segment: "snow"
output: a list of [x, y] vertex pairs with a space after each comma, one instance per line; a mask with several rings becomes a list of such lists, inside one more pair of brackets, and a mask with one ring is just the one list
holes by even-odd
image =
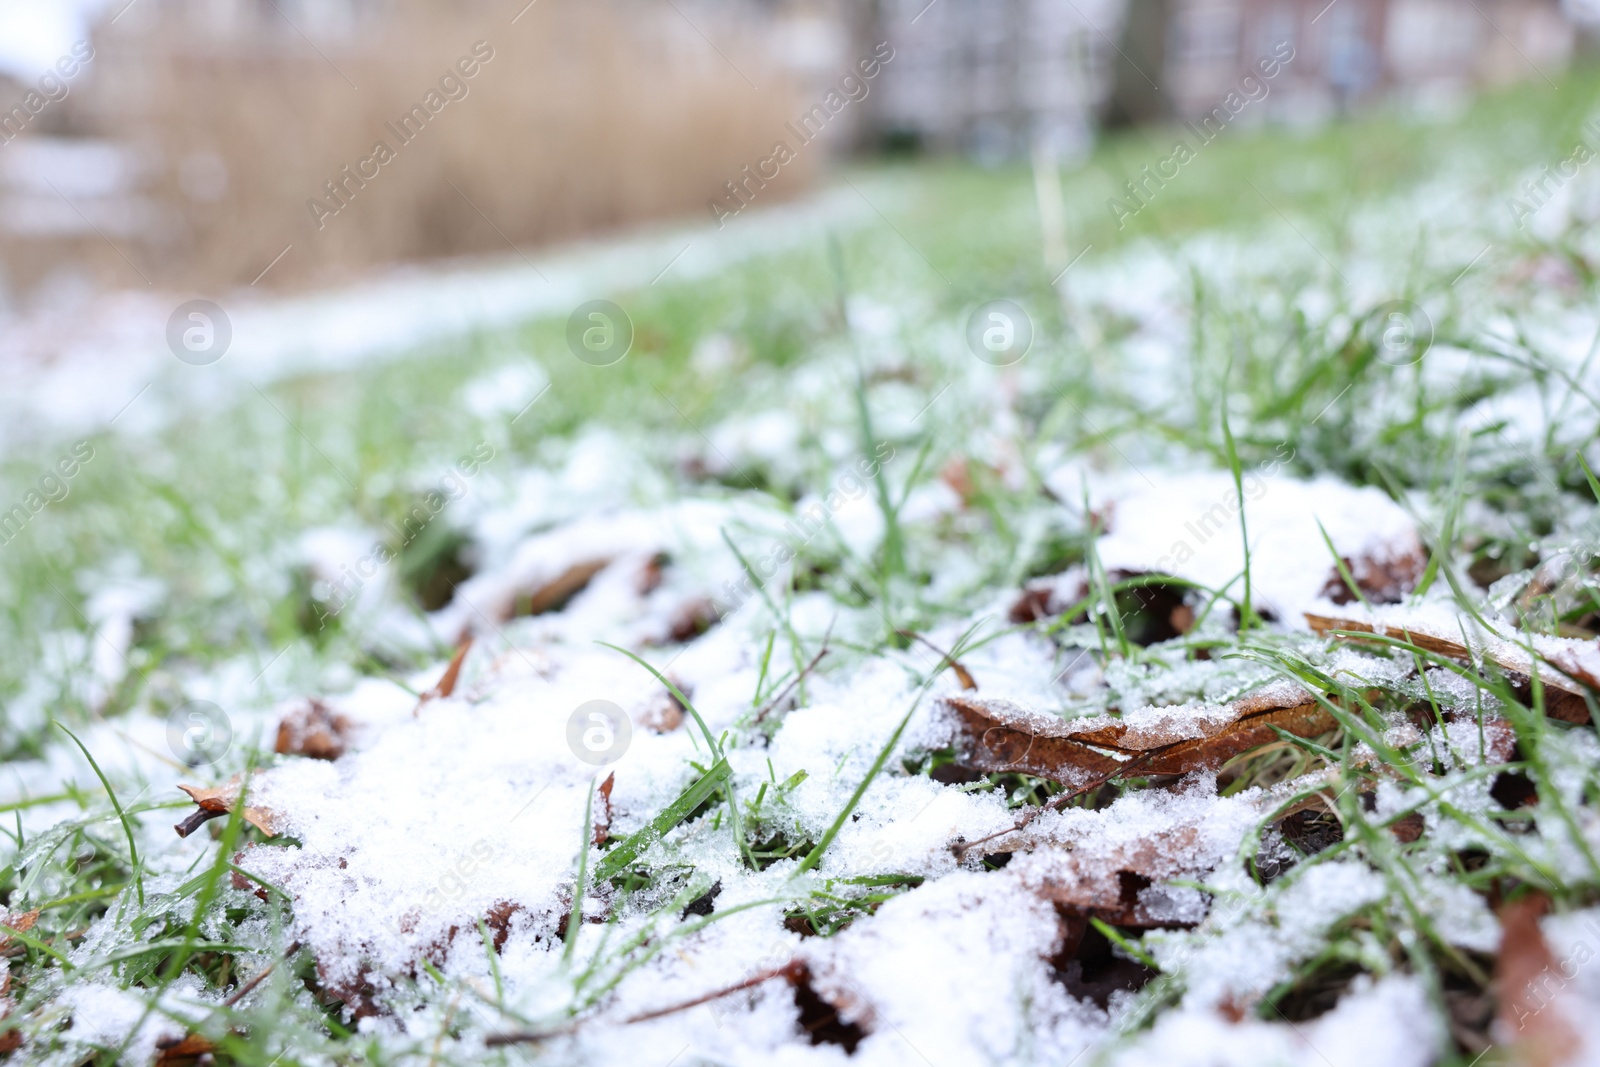
[[960, 872], [886, 903], [872, 919], [802, 953], [814, 972], [819, 993], [845, 1007], [841, 1015], [871, 1031], [856, 1054], [872, 1064], [1071, 1062], [1099, 1032], [1097, 1011], [1076, 1002], [1050, 975], [1046, 959], [1059, 944], [1059, 920], [1050, 905], [1012, 879]]
[[677, 254], [672, 277], [683, 281], [708, 276], [748, 257], [768, 254], [811, 238], [818, 226], [849, 227], [866, 223], [871, 211], [848, 189], [766, 209], [720, 231], [701, 226], [666, 228], [627, 241], [593, 242], [561, 249], [530, 264], [519, 257], [498, 264], [464, 263], [399, 268], [346, 288], [295, 296], [265, 297], [253, 290], [214, 295], [232, 323], [232, 345], [218, 362], [198, 369], [174, 359], [165, 342], [166, 321], [184, 297], [176, 294], [108, 294], [89, 305], [46, 310], [6, 321], [0, 363], [12, 386], [0, 398], [0, 449], [11, 450], [23, 441], [111, 429], [119, 433], [149, 433], [183, 411], [219, 406], [255, 386], [304, 373], [323, 373], [396, 358], [431, 344], [513, 326], [537, 315], [563, 315], [595, 294], [645, 286]]
[[1418, 978], [1391, 975], [1376, 982], [1359, 981], [1329, 1014], [1300, 1025], [1249, 1019], [1233, 1022], [1218, 1013], [1187, 1008], [1164, 1015], [1149, 1034], [1134, 1043], [1111, 1061], [1121, 1067], [1155, 1063], [1168, 1067], [1358, 1067], [1379, 1063], [1391, 1067], [1426, 1067], [1433, 1062], [1442, 1033], [1429, 1008], [1427, 992]]
[[1203, 470], [1186, 474], [1123, 475], [1092, 491], [1091, 506], [1109, 516], [1109, 531], [1095, 543], [1101, 564], [1110, 572], [1171, 574], [1242, 600], [1245, 566], [1244, 529], [1249, 536], [1251, 591], [1255, 607], [1292, 626], [1302, 626], [1305, 612], [1331, 608], [1324, 595], [1330, 584], [1344, 588], [1318, 526], [1319, 522], [1341, 558], [1369, 561], [1379, 567], [1414, 564], [1419, 574], [1422, 550], [1414, 524], [1406, 512], [1376, 488], [1353, 488], [1329, 478], [1303, 482], [1278, 473], [1277, 462], [1242, 475], [1244, 528], [1240, 520], [1241, 500], [1229, 473]]
[[87, 38], [90, 19], [106, 5], [106, 0], [4, 0], [0, 5], [0, 71], [26, 83], [31, 83], [44, 73], [79, 40]]
[[[1012, 491], [1032, 490], [1015, 402], [1034, 366], [1002, 376], [963, 364], [944, 400], [915, 385], [906, 333], [927, 309], [856, 296], [847, 311], [868, 347], [865, 371], [897, 373], [871, 395], [876, 427], [918, 434], [920, 419], [968, 420], [958, 464], [908, 497], [899, 519], [929, 554], [904, 618], [941, 649], [971, 632], [992, 639], [960, 656], [979, 686], [968, 695], [927, 645], [880, 649], [886, 618], [821, 590], [794, 591], [795, 550], [870, 558], [885, 533], [851, 432], [820, 417], [863, 368], [827, 350], [780, 381], [782, 405], [759, 400], [673, 443], [593, 426], [547, 448], [538, 466], [493, 465], [446, 521], [469, 538], [477, 569], [446, 607], [421, 620], [406, 612], [387, 573], [360, 586], [361, 637], [414, 653], [474, 638], [454, 695], [418, 703], [444, 662], [394, 682], [295, 672], [241, 656], [161, 685], [160, 694], [223, 703], [238, 737], [270, 740], [288, 703], [264, 704], [256, 680], [289, 677], [357, 724], [337, 762], [284, 756], [250, 779], [251, 798], [277, 815], [281, 833], [237, 861], [293, 900], [286, 937], [305, 944], [355, 1027], [386, 1052], [456, 1029], [455, 1058], [480, 1058], [483, 1038], [538, 1018], [566, 1028], [541, 1051], [572, 1063], [633, 1060], [869, 1064], [1095, 1062], [1195, 1064], [1431, 1064], [1445, 1037], [1422, 982], [1379, 952], [1325, 1014], [1288, 1023], [1259, 1002], [1366, 914], [1408, 930], [1403, 889], [1451, 946], [1492, 953], [1500, 930], [1484, 899], [1448, 877], [1445, 852], [1500, 843], [1441, 814], [1446, 803], [1486, 824], [1499, 811], [1482, 765], [1511, 759], [1515, 734], [1497, 706], [1455, 673], [1427, 671], [1447, 723], [1386, 722], [1386, 737], [1433, 778], [1431, 796], [1387, 776], [1377, 787], [1375, 821], [1415, 809], [1426, 826], [1418, 875], [1404, 884], [1352, 847], [1306, 857], [1263, 823], [1314, 789], [1339, 807], [1337, 769], [1225, 796], [1214, 774], [1153, 783], [1106, 804], [1043, 812], [1020, 831], [1010, 785], [948, 784], [912, 770], [949, 741], [948, 701], [962, 695], [1045, 737], [1111, 731], [1130, 750], [1215, 734], [1242, 712], [1302, 703], [1310, 693], [1259, 661], [1193, 659], [1156, 645], [1121, 660], [1077, 633], [994, 632], [1019, 590], [980, 588], [982, 546], [949, 548], [942, 533], [974, 524], [958, 473], [976, 463]], [[341, 294], [239, 304], [240, 348], [201, 379], [150, 345], [165, 306], [133, 299], [19, 371], [20, 395], [61, 423], [14, 423], [17, 438], [106, 419], [147, 379], [157, 383], [116, 431], [136, 435], [196, 399], [223, 400], [247, 383], [389, 357], [413, 345], [560, 309], [575, 295], [635, 282], [679, 249], [681, 234], [555, 256], [546, 291], [518, 266], [406, 271]], [[1274, 460], [1244, 474], [1253, 598], [1287, 651], [1337, 680], [1427, 696], [1402, 658], [1327, 644], [1305, 633], [1307, 611], [1439, 636], [1532, 669], [1516, 633], [1471, 630], [1444, 596], [1372, 610], [1325, 600], [1340, 585], [1322, 531], [1357, 572], [1406, 571], [1421, 560], [1416, 519], [1377, 490], [1289, 477]], [[1081, 484], [1108, 527], [1093, 546], [1106, 571], [1167, 573], [1242, 597], [1243, 529], [1231, 475], [1139, 451], [1118, 471], [1058, 453], [1045, 467], [1058, 500], [1079, 501]], [[658, 879], [639, 891], [599, 885], [572, 916], [576, 869], [602, 861], [582, 817], [609, 775], [611, 838], [641, 830], [713, 762], [705, 737], [647, 670], [599, 641], [631, 649], [674, 680], [725, 748], [741, 812], [792, 854], [755, 870], [739, 857], [725, 804], [675, 828], [640, 857]], [[1073, 296], [1124, 310], [1138, 329], [1122, 350], [1156, 403], [1189, 397], [1182, 264], [1170, 250], [1139, 249], [1072, 277]], [[100, 700], [124, 674], [135, 625], [170, 593], [128, 566], [94, 578], [97, 642], [63, 630], [6, 715], [41, 723], [60, 696], [45, 680], [87, 663]], [[1176, 999], [1142, 1029], [1139, 995], [1115, 993], [1105, 1007], [1071, 994], [1052, 968], [1069, 920], [1127, 906]], [[132, 804], [242, 772], [242, 756], [193, 772], [165, 760], [165, 721], [140, 709], [81, 735]], [[741, 229], [748, 236], [685, 256], [676, 269], [690, 278], [857, 216], [827, 197]], [[286, 534], [280, 555], [331, 592], [381, 537], [349, 515]], [[454, 395], [478, 419], [516, 417], [550, 385], [547, 353], [514, 352]], [[1600, 752], [1591, 732], [1570, 732], [1547, 754], [1548, 786], [1569, 802], [1588, 845], [1600, 849], [1600, 821], [1582, 799]], [[799, 1031], [795, 990], [776, 970], [800, 960], [813, 987], [865, 1033], [854, 1056]], [[80, 982], [59, 1003], [84, 1017], [80, 1038], [120, 1042], [144, 1014], [135, 994]], [[171, 893], [210, 852], [203, 833], [179, 842], [153, 817], [138, 832], [152, 893]], [[614, 702], [630, 720], [627, 748], [599, 767], [572, 746], [571, 717], [593, 700]], [[1517, 847], [1566, 879], [1590, 878], [1571, 828], [1543, 804]], [[1287, 246], [1201, 236], [1180, 251], [1240, 278], [1284, 268]], [[5, 799], [35, 798], [92, 773], [75, 748], [5, 766]], [[797, 932], [799, 909], [865, 892], [861, 879], [893, 880], [885, 899], [827, 938]], [[825, 631], [835, 643], [801, 699], [778, 701], [754, 724], [779, 675], [820, 648]], [[810, 491], [793, 507], [735, 486], [675, 481], [674, 467], [737, 482], [741, 470]], [[752, 355], [717, 333], [696, 342], [692, 370], [706, 379], [746, 366]], [[1533, 649], [1574, 673], [1600, 677], [1594, 643], [1536, 637]], [[1594, 912], [1545, 920], [1559, 959], [1595, 931]], [[1039, 582], [1056, 612], [1082, 599], [1088, 571], [1076, 566]], [[274, 913], [249, 887], [224, 890], [259, 944]], [[887, 758], [813, 871], [801, 859], [833, 826], [881, 753]], [[84, 812], [67, 802], [30, 807], [20, 818], [28, 834]], [[1027, 537], [1076, 522], [1078, 506], [1040, 503]], [[751, 987], [645, 1023], [627, 1020], [748, 981]], [[106, 919], [74, 951], [89, 960], [123, 935]], [[728, 539], [763, 573], [778, 615], [745, 580]], [[422, 961], [442, 974], [451, 998], [416, 993]], [[148, 1062], [163, 1031], [148, 1022], [127, 1058]], [[1319, 323], [1334, 314], [1329, 293], [1309, 292], [1299, 303]], [[493, 973], [477, 929], [481, 919], [503, 938]], [[396, 485], [437, 486], [433, 470], [385, 474]], [[714, 885], [721, 887], [709, 917], [683, 910]], [[20, 366], [36, 338], [24, 329], [6, 357]], [[1516, 396], [1513, 426], [1527, 433], [1531, 396]], [[1387, 775], [1370, 749], [1356, 749], [1354, 764]], [[1361, 923], [1340, 950], [1370, 951]], [[898, 487], [911, 455], [883, 463]], [[826, 470], [804, 465], [813, 437]], [[1558, 323], [1569, 342], [1592, 323]], [[1248, 860], [1275, 874], [1258, 885]]]
[[154, 999], [160, 1010], [151, 1011], [151, 1000], [127, 990], [97, 981], [82, 982], [65, 988], [55, 1009], [62, 1017], [71, 1019], [71, 1035], [75, 1041], [109, 1050], [124, 1049], [120, 1059], [133, 1063], [148, 1063], [155, 1059], [158, 1047], [180, 1040], [186, 1035], [186, 1029], [180, 1020], [198, 1018], [201, 1013], [188, 1003], [199, 995], [199, 982], [194, 976], [186, 975], [177, 979], [164, 995]]

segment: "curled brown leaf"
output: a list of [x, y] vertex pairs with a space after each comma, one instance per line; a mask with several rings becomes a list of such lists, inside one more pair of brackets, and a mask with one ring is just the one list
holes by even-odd
[[1471, 665], [1485, 659], [1495, 664], [1525, 699], [1531, 693], [1532, 677], [1536, 670], [1543, 687], [1546, 713], [1551, 718], [1575, 724], [1587, 724], [1591, 718], [1585, 694], [1589, 689], [1600, 693], [1600, 679], [1583, 655], [1595, 651], [1592, 642], [1569, 641], [1564, 647], [1539, 654], [1540, 668], [1523, 651], [1498, 643], [1474, 649], [1461, 642], [1440, 635], [1424, 623], [1408, 622], [1404, 625], [1376, 624], [1357, 619], [1330, 617], [1307, 613], [1304, 617], [1313, 631], [1324, 636], [1342, 636], [1358, 641], [1350, 634], [1367, 634], [1405, 642], [1439, 656]]
[[[210, 819], [227, 815], [239, 801], [241, 792], [241, 778], [235, 776], [222, 786], [209, 788], [181, 784], [177, 787], [186, 793], [197, 805], [197, 811], [175, 827], [180, 837], [184, 837]], [[241, 811], [242, 817], [270, 838], [276, 835], [275, 814], [264, 807], [245, 805]]]
[[957, 742], [965, 762], [983, 772], [1022, 772], [1072, 786], [1113, 773], [1137, 757], [1142, 775], [1172, 775], [1217, 768], [1239, 754], [1278, 739], [1278, 730], [1302, 737], [1316, 736], [1332, 729], [1336, 722], [1327, 709], [1299, 687], [1285, 686], [1265, 690], [1222, 706], [1151, 708], [1127, 717], [1100, 716], [1072, 721], [1026, 711], [1009, 702], [950, 696], [942, 702], [959, 723]]
[[295, 705], [280, 718], [275, 747], [276, 754], [285, 755], [297, 755], [315, 759], [334, 760], [343, 755], [353, 726], [348, 718], [331, 710], [324, 702], [312, 698]]
[[1562, 1009], [1567, 980], [1543, 935], [1539, 921], [1550, 906], [1547, 897], [1532, 892], [1500, 908], [1502, 937], [1494, 981], [1499, 991], [1497, 1039], [1512, 1047], [1519, 1063], [1529, 1067], [1563, 1067], [1574, 1062], [1581, 1043]]
[[452, 695], [458, 681], [465, 659], [473, 644], [473, 638], [469, 635], [463, 637], [448, 665], [435, 686], [423, 693], [413, 714], [419, 713], [423, 705], [432, 700], [446, 698]]

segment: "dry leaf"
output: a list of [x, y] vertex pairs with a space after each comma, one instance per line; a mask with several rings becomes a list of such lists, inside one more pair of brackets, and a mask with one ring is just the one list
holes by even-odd
[[435, 686], [423, 693], [413, 714], [420, 712], [422, 706], [433, 699], [447, 698], [452, 695], [457, 683], [466, 657], [473, 643], [473, 638], [468, 634], [461, 641], [455, 653]]
[[1029, 716], [1010, 702], [951, 696], [942, 700], [942, 706], [954, 714], [959, 725], [957, 742], [963, 763], [987, 773], [1023, 773], [1046, 778], [1074, 787], [1114, 774], [1122, 762], [1068, 736], [1070, 728], [1066, 722]]
[[1199, 815], [1164, 820], [1139, 836], [1124, 839], [1108, 837], [1078, 842], [1068, 849], [1051, 842], [1030, 841], [1022, 834], [1010, 844], [1031, 851], [1013, 862], [1017, 875], [1032, 892], [1054, 903], [1066, 919], [1097, 919], [1119, 927], [1173, 927], [1193, 925], [1204, 914], [1204, 900], [1176, 897], [1161, 884], [1182, 878], [1202, 878], [1213, 870], [1219, 858]]
[[667, 643], [686, 643], [705, 633], [720, 621], [721, 617], [713, 601], [705, 597], [691, 597], [678, 605], [672, 611], [665, 636]]
[[[9, 970], [0, 970], [0, 1020], [8, 1019], [17, 1004], [11, 995], [11, 979]], [[8, 1055], [21, 1047], [23, 1043], [21, 1030], [13, 1029], [0, 1034], [0, 1056]]]
[[641, 597], [647, 596], [661, 586], [664, 579], [664, 569], [670, 561], [666, 553], [657, 553], [647, 559], [640, 569], [636, 580], [635, 591]]
[[581, 561], [570, 566], [560, 574], [536, 588], [518, 594], [514, 600], [513, 615], [539, 615], [557, 609], [586, 587], [595, 575], [613, 562], [613, 557], [607, 556]]
[[968, 465], [969, 461], [961, 457], [954, 457], [945, 464], [939, 475], [940, 480], [960, 497], [963, 508], [969, 508], [977, 493]]
[[921, 643], [942, 657], [942, 661], [936, 670], [942, 670], [948, 667], [956, 674], [963, 691], [974, 691], [978, 689], [977, 683], [968, 669], [951, 655], [918, 633], [907, 630], [895, 630], [896, 635], [904, 639], [913, 640]]
[[26, 932], [32, 929], [41, 913], [40, 909], [33, 909], [26, 912], [9, 914], [0, 920], [0, 925], [18, 932]]
[[[633, 715], [634, 721], [639, 725], [657, 734], [668, 733], [679, 728], [685, 720], [685, 708], [671, 690], [663, 688], [654, 693]], [[681, 682], [669, 675], [669, 679], [683, 692], [688, 693]]]
[[[226, 815], [238, 801], [240, 793], [240, 778], [236, 775], [221, 787], [205, 788], [181, 784], [177, 787], [186, 793], [198, 805], [198, 810], [187, 819], [175, 827], [181, 837], [185, 837], [196, 828], [209, 819]], [[269, 837], [275, 836], [277, 832], [273, 825], [275, 817], [271, 811], [265, 808], [246, 805], [241, 812], [243, 818]]]
[[[1329, 617], [1307, 613], [1305, 617], [1313, 631], [1325, 636], [1335, 631], [1367, 633], [1407, 642], [1432, 653], [1467, 664], [1474, 664], [1481, 656], [1495, 663], [1524, 697], [1530, 692], [1534, 665], [1522, 651], [1507, 643], [1499, 643], [1499, 647], [1472, 649], [1458, 641], [1441, 636], [1428, 626], [1410, 622], [1403, 626], [1384, 624], [1380, 627], [1360, 620]], [[1551, 718], [1575, 724], [1588, 724], [1590, 718], [1584, 687], [1600, 690], [1600, 680], [1581, 658], [1580, 651], [1593, 651], [1593, 645], [1574, 641], [1569, 647], [1542, 654], [1541, 658], [1555, 670], [1541, 669], [1537, 672], [1545, 689], [1546, 713]]]
[[615, 775], [613, 771], [598, 788], [600, 802], [594, 813], [593, 830], [593, 845], [597, 847], [605, 844], [608, 839], [612, 815], [611, 795], [614, 785]]
[[1549, 900], [1535, 891], [1501, 908], [1502, 937], [1495, 978], [1500, 998], [1496, 1034], [1498, 1041], [1512, 1048], [1523, 1067], [1563, 1067], [1577, 1062], [1574, 1057], [1581, 1044], [1563, 1010], [1563, 995], [1570, 976], [1563, 974], [1540, 928], [1539, 921], [1548, 908]]
[[1413, 812], [1407, 814], [1396, 820], [1389, 827], [1390, 831], [1396, 839], [1403, 843], [1412, 843], [1420, 839], [1426, 829], [1426, 819], [1419, 813]]
[[1137, 758], [1140, 775], [1169, 775], [1219, 767], [1238, 754], [1279, 739], [1274, 728], [1306, 738], [1329, 731], [1336, 724], [1331, 714], [1298, 686], [1275, 686], [1220, 707], [1186, 706], [1147, 709], [1119, 719], [1108, 715], [1072, 721], [1027, 712], [1008, 702], [951, 696], [942, 702], [959, 719], [963, 756], [966, 763], [983, 772], [1023, 772], [1076, 787], [1096, 778], [1110, 776]]
[[[1418, 546], [1395, 555], [1343, 557], [1342, 562], [1359, 590], [1372, 604], [1395, 604], [1401, 602], [1416, 586], [1426, 567], [1426, 556]], [[1336, 566], [1324, 587], [1323, 595], [1334, 603], [1342, 605], [1354, 602], [1356, 598]]]
[[164, 1044], [157, 1044], [160, 1052], [156, 1061], [157, 1067], [173, 1067], [195, 1061], [216, 1051], [216, 1047], [211, 1041], [197, 1034], [189, 1034], [181, 1039]]
[[835, 1004], [818, 991], [809, 968], [802, 961], [785, 974], [792, 985], [801, 1028], [813, 1046], [827, 1043], [841, 1046], [847, 1055], [853, 1055], [858, 1045], [870, 1032], [866, 1024], [871, 1022], [871, 1011], [863, 1005], [852, 1003]]
[[[8, 914], [0, 919], [0, 929], [8, 928], [13, 931], [25, 933], [32, 929], [41, 914], [40, 909], [35, 909], [25, 912]], [[8, 936], [0, 935], [0, 951], [10, 948], [13, 939]]]
[[330, 710], [322, 701], [312, 698], [295, 706], [280, 719], [275, 748], [279, 755], [296, 755], [325, 760], [335, 760], [344, 753], [352, 725], [347, 717]]
[[1025, 584], [1021, 594], [1009, 609], [1009, 621], [1016, 625], [1044, 620], [1060, 614], [1087, 598], [1089, 588], [1086, 571], [1081, 567], [1072, 567], [1062, 573], [1030, 581]]

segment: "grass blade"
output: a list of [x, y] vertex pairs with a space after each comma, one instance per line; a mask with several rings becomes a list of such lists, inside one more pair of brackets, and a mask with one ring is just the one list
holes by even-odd
[[130, 857], [134, 872], [138, 901], [142, 909], [145, 899], [141, 865], [136, 846], [131, 821], [126, 814], [108, 780], [87, 748], [65, 725], [58, 721], [54, 723], [75, 743], [87, 760], [104, 787], [122, 825], [130, 851]]
[[593, 800], [596, 783], [592, 780], [586, 794], [586, 804], [577, 863], [577, 872], [573, 893], [573, 898], [565, 933], [562, 958], [564, 966], [570, 965], [582, 919], [583, 902], [587, 894], [587, 872], [588, 855], [593, 834]]
[[614, 878], [672, 829], [684, 820], [731, 777], [731, 768], [725, 758], [720, 760], [644, 828], [631, 835], [609, 852], [596, 867], [594, 876], [596, 884]]

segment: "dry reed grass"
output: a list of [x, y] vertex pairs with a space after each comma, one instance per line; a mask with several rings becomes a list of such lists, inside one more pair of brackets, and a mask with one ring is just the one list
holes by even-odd
[[[710, 213], [705, 205], [743, 166], [767, 155], [799, 99], [746, 31], [698, 23], [717, 42], [715, 50], [670, 4], [603, 0], [540, 0], [512, 25], [518, 4], [399, 5], [314, 48], [290, 26], [226, 34], [154, 4], [144, 20], [100, 34], [97, 78], [87, 96], [89, 123], [101, 133], [139, 146], [154, 163], [146, 191], [158, 205], [160, 221], [129, 254], [156, 282], [219, 289], [249, 283], [287, 246], [292, 247], [261, 285], [302, 285], [380, 263], [473, 253], [501, 253], [657, 218]], [[448, 103], [404, 146], [390, 128], [481, 40], [494, 51], [457, 99]], [[307, 205], [313, 197], [332, 207], [324, 185], [371, 154], [380, 139], [397, 152], [362, 188], [347, 183], [348, 206], [319, 222]], [[813, 160], [801, 159], [760, 195], [774, 200], [803, 186]], [[131, 276], [110, 249], [77, 244], [74, 255], [99, 257], [102, 270]], [[226, 186], [213, 201], [194, 195], [208, 172], [226, 171]], [[758, 91], [728, 62], [762, 74]]]

